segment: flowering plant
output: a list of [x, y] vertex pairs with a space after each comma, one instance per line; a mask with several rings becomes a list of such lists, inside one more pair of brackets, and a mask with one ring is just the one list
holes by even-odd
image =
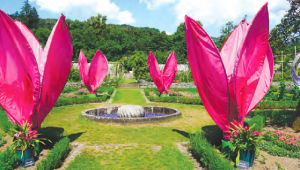
[[[22, 150], [23, 151], [29, 148], [34, 147], [36, 143], [41, 143], [45, 145], [45, 143], [41, 140], [48, 140], [44, 138], [42, 138], [38, 139], [37, 136], [39, 135], [36, 130], [31, 130], [32, 124], [30, 125], [26, 122], [23, 121], [23, 126], [20, 126], [18, 123], [16, 129], [11, 129], [11, 131], [15, 133], [15, 139], [12, 144], [13, 148], [18, 150]], [[50, 140], [47, 141], [51, 142]]]
[[76, 94], [82, 95], [87, 94], [87, 89], [78, 89], [80, 90], [76, 91]]
[[169, 96], [179, 96], [180, 95], [179, 92], [171, 89], [171, 90], [168, 91]]
[[256, 151], [257, 146], [259, 142], [259, 140], [263, 138], [260, 132], [259, 131], [255, 132], [254, 130], [252, 133], [251, 129], [256, 125], [254, 124], [249, 128], [247, 125], [244, 129], [241, 124], [237, 125], [232, 122], [231, 123], [235, 128], [236, 129], [230, 128], [232, 132], [230, 137], [228, 139], [232, 142], [228, 142], [231, 144], [232, 148], [237, 154], [236, 163], [240, 162], [239, 161], [240, 154], [240, 150], [247, 151]]
[[299, 151], [300, 151], [300, 136], [292, 135], [279, 130], [277, 131], [270, 131], [270, 130], [266, 132], [264, 136], [266, 140], [270, 141], [277, 145], [281, 147], [283, 147], [288, 150]]

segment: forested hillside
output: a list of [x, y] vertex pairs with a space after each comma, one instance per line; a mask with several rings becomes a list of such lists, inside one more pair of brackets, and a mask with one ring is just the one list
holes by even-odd
[[[155, 28], [141, 27], [140, 28], [124, 24], [124, 25], [107, 24], [107, 17], [100, 14], [96, 16], [92, 16], [85, 21], [82, 21], [66, 19], [72, 39], [73, 47], [73, 61], [77, 62], [79, 53], [82, 48], [89, 63], [98, 49], [106, 56], [109, 61], [116, 61], [127, 70], [136, 69], [135, 75], [137, 79], [143, 78], [148, 74], [147, 61], [147, 56], [150, 50], [156, 57], [159, 64], [164, 64], [169, 54], [174, 51], [179, 64], [187, 63], [187, 57], [185, 35], [185, 24], [181, 23], [174, 34], [168, 36], [166, 33]], [[284, 58], [285, 62], [293, 60], [295, 52], [295, 47], [297, 54], [300, 50], [300, 16], [299, 11], [300, 5], [300, 0], [288, 0], [290, 3], [290, 8], [282, 19], [280, 24], [276, 25], [270, 32], [269, 37], [269, 42], [273, 52], [274, 56], [278, 56], [288, 54], [292, 54]], [[21, 21], [31, 29], [43, 46], [44, 46], [57, 19], [45, 19], [39, 18], [37, 10], [26, 1], [21, 9], [10, 16], [14, 19], [18, 18]], [[212, 37], [219, 51], [223, 44], [236, 26], [232, 21], [228, 21], [220, 31], [220, 36], [216, 38]], [[277, 63], [282, 57], [278, 57], [274, 59]], [[246, 14], [244, 19], [250, 23], [247, 19]], [[277, 69], [281, 71], [281, 67]], [[201, 25], [202, 23], [198, 21]]]
[[[109, 61], [116, 61], [125, 56], [130, 56], [134, 54], [134, 51], [139, 51], [147, 55], [151, 51], [155, 54], [159, 63], [165, 63], [166, 59], [171, 52], [175, 51], [178, 63], [186, 63], [187, 61], [184, 23], [181, 23], [178, 27], [176, 32], [172, 35], [167, 35], [166, 33], [155, 28], [141, 27], [136, 27], [124, 24], [123, 25], [107, 24], [107, 17], [99, 14], [96, 16], [92, 16], [85, 21], [72, 20], [66, 19], [72, 39], [74, 51], [73, 59], [76, 63], [81, 48], [84, 52], [89, 62], [97, 50], [101, 50], [106, 56]], [[24, 2], [24, 6], [22, 7], [21, 11], [11, 15], [13, 19], [17, 18], [30, 28], [31, 30], [36, 36], [43, 46], [45, 45], [48, 37], [57, 19], [40, 19], [36, 10], [30, 6], [29, 2]], [[217, 41], [216, 37], [213, 41]]]

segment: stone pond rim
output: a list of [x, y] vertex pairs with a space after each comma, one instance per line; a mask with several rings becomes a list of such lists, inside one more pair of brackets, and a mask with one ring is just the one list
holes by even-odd
[[117, 113], [119, 107], [122, 107], [120, 106], [109, 106], [105, 107], [102, 107], [85, 110], [81, 112], [81, 114], [82, 118], [88, 120], [100, 123], [106, 123], [127, 124], [144, 124], [148, 123], [159, 122], [169, 120], [175, 118], [177, 118], [181, 116], [181, 111], [177, 109], [169, 107], [153, 106], [142, 106], [145, 110], [146, 113], [150, 113], [163, 114], [163, 116], [154, 117], [150, 117], [130, 118], [121, 118], [101, 117], [96, 115], [99, 115]]

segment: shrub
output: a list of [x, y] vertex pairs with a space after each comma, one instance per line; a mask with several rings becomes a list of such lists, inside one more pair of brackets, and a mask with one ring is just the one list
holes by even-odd
[[7, 147], [7, 149], [3, 152], [0, 154], [0, 170], [13, 170], [13, 166], [17, 163], [18, 157], [14, 149]]
[[223, 131], [218, 127], [220, 126], [214, 125], [208, 125], [203, 127], [202, 128], [202, 134], [206, 139], [207, 141], [213, 145], [218, 145], [218, 147], [221, 143], [222, 138], [223, 140]]
[[270, 110], [266, 111], [262, 110], [256, 110], [249, 113], [250, 116], [254, 116], [259, 115], [264, 117], [264, 120], [268, 120], [273, 124], [275, 124], [281, 126], [286, 125], [292, 122], [293, 115], [295, 114], [295, 111], [291, 110]]
[[187, 97], [173, 96], [157, 97], [159, 96], [147, 96], [148, 99], [153, 102], [153, 101], [156, 102], [163, 102], [174, 103], [191, 104], [203, 104], [200, 98], [191, 98]]
[[221, 157], [221, 155], [214, 149], [210, 143], [208, 143], [202, 133], [196, 132], [195, 135], [191, 136], [190, 141], [193, 155], [195, 156], [198, 161], [202, 162], [202, 163], [204, 167], [209, 169], [228, 170], [233, 170], [234, 168], [229, 160], [226, 159]]
[[262, 132], [263, 130], [263, 128], [265, 125], [266, 120], [264, 116], [257, 115], [253, 117], [253, 119], [252, 117], [250, 121], [245, 121], [245, 125], [243, 126], [248, 126], [250, 127], [255, 124], [255, 126], [250, 130], [253, 131], [257, 131]]
[[256, 107], [256, 109], [295, 109], [298, 103], [297, 101], [261, 101]]
[[56, 168], [59, 168], [61, 164], [61, 161], [66, 158], [68, 154], [71, 147], [70, 146], [70, 139], [67, 137], [65, 137], [54, 145], [53, 149], [47, 154], [47, 158], [43, 160], [39, 163], [37, 165], [37, 170], [52, 170]]
[[61, 92], [64, 93], [69, 93], [78, 91], [80, 88], [81, 87], [64, 87], [63, 91]]
[[2, 135], [0, 138], [0, 147], [7, 143], [7, 141]]
[[144, 89], [145, 96], [149, 96], [150, 94], [149, 89]]
[[102, 101], [106, 101], [108, 99], [108, 95], [103, 95], [102, 97]]
[[101, 96], [103, 97], [90, 98], [86, 97], [80, 98], [61, 98], [56, 102], [55, 107], [64, 106], [69, 105], [78, 104], [93, 103], [102, 102], [106, 101], [109, 97], [106, 95]]
[[79, 69], [77, 69], [73, 67], [71, 67], [70, 72], [68, 78], [68, 80], [66, 81], [71, 82], [80, 82], [81, 80], [80, 74], [79, 73]]
[[111, 95], [113, 94], [114, 90], [113, 86], [112, 88], [111, 86], [108, 91], [108, 94]]
[[97, 89], [96, 92], [101, 93], [105, 92], [107, 89], [108, 88], [102, 87], [101, 87]]

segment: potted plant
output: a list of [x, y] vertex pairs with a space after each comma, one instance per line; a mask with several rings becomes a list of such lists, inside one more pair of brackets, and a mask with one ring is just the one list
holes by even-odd
[[[26, 160], [34, 157], [34, 150], [36, 146], [36, 144], [41, 143], [45, 145], [45, 143], [41, 140], [47, 140], [43, 138], [38, 139], [37, 136], [39, 135], [36, 130], [31, 130], [32, 123], [31, 125], [29, 125], [26, 120], [26, 122], [23, 121], [23, 126], [20, 126], [18, 123], [16, 129], [11, 129], [11, 131], [15, 133], [15, 137], [13, 143], [12, 142], [12, 146], [16, 151], [16, 152], [19, 157], [18, 161], [20, 164], [20, 166], [23, 166], [24, 161]], [[48, 140], [48, 141], [52, 142], [49, 140]]]
[[233, 123], [232, 123], [230, 124], [234, 125], [235, 129], [231, 128], [230, 128], [232, 132], [228, 144], [232, 146], [229, 147], [236, 153], [236, 165], [238, 164], [239, 160], [241, 160], [249, 162], [249, 166], [250, 168], [253, 164], [255, 153], [259, 140], [263, 138], [260, 132], [259, 131], [255, 132], [253, 131], [252, 133], [251, 129], [255, 126], [255, 124], [250, 127], [250, 129], [247, 125], [244, 129], [241, 124], [237, 125]]

